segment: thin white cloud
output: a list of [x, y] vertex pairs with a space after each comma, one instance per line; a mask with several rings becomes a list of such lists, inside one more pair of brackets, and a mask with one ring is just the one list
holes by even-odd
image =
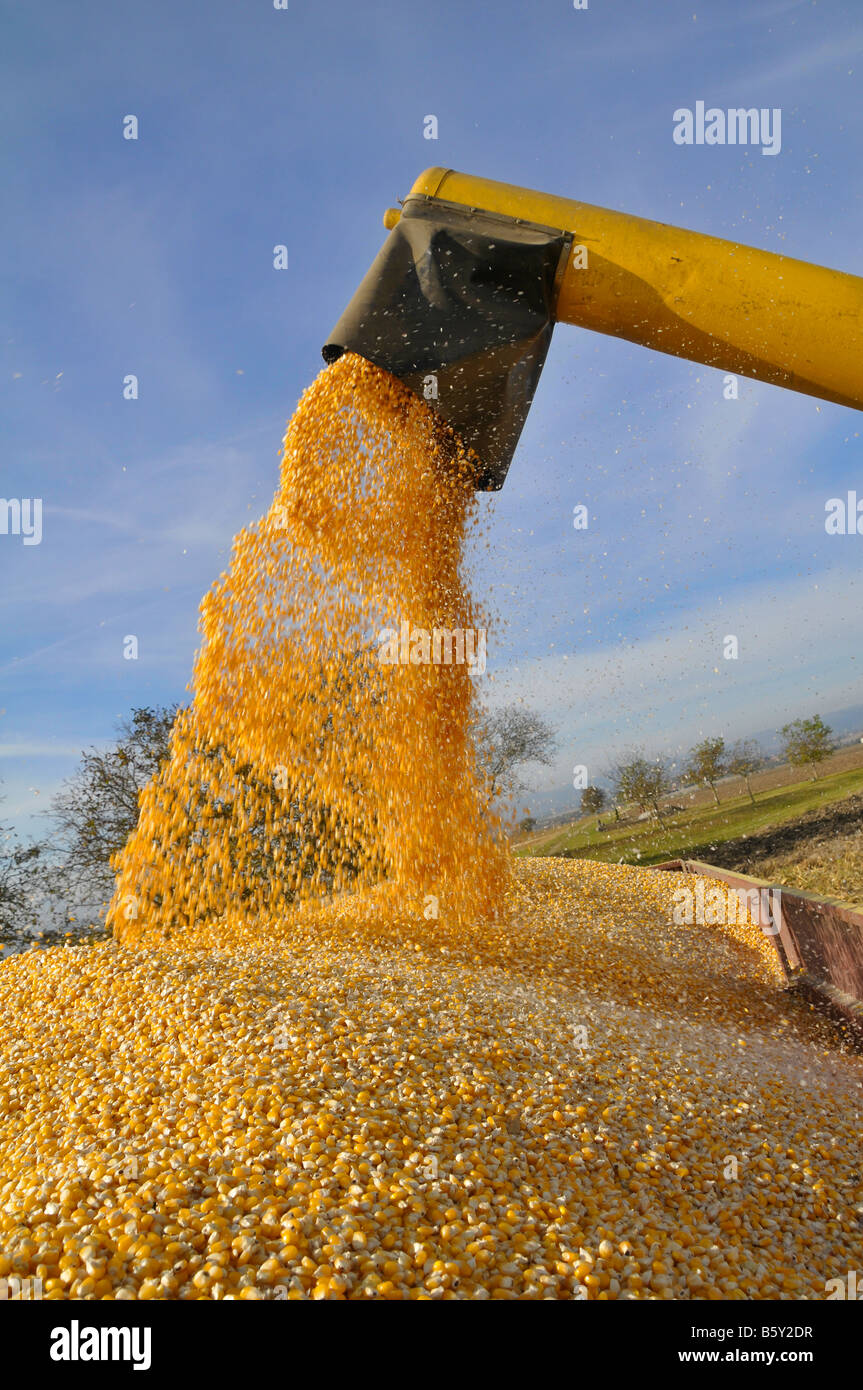
[[843, 65], [847, 71], [852, 68], [856, 59], [863, 51], [863, 32], [858, 28], [856, 32], [850, 31], [842, 35], [832, 34], [819, 44], [802, 46], [773, 61], [755, 69], [738, 79], [739, 83], [765, 84], [811, 77], [826, 68]]

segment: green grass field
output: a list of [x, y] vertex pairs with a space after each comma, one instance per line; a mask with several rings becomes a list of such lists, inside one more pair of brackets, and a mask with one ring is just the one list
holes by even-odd
[[710, 862], [710, 849], [728, 841], [791, 822], [812, 809], [823, 808], [863, 789], [863, 767], [756, 792], [755, 806], [746, 794], [730, 797], [719, 805], [705, 802], [664, 818], [659, 825], [654, 819], [634, 825], [616, 827], [610, 810], [602, 814], [607, 830], [596, 831], [597, 816], [585, 817], [561, 827], [524, 836], [514, 847], [514, 854], [527, 857], [563, 855], [614, 862], [621, 861], [648, 865], [679, 857], [701, 859]]

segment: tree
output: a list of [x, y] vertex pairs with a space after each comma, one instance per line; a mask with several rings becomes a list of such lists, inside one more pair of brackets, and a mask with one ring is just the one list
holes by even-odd
[[73, 896], [84, 890], [89, 902], [110, 898], [113, 887], [112, 857], [122, 849], [138, 822], [139, 794], [169, 757], [171, 732], [177, 712], [177, 705], [136, 709], [118, 725], [120, 737], [116, 745], [101, 752], [94, 748], [82, 755], [81, 765], [56, 795], [47, 814], [57, 826], [69, 891]]
[[510, 705], [482, 714], [477, 721], [475, 733], [479, 766], [487, 780], [489, 791], [489, 803], [501, 792], [507, 794], [522, 789], [525, 784], [517, 778], [517, 772], [525, 763], [536, 762], [547, 766], [551, 764], [556, 745], [555, 731], [541, 716], [519, 704]]
[[743, 739], [736, 742], [730, 751], [727, 766], [728, 772], [744, 779], [751, 802], [755, 805], [755, 799], [751, 786], [751, 776], [764, 765], [764, 754], [757, 742], [751, 739]]
[[606, 803], [607, 798], [604, 790], [596, 786], [589, 786], [582, 792], [581, 803], [581, 809], [582, 813], [591, 815], [600, 813]]
[[534, 830], [536, 826], [536, 821], [534, 817], [530, 816], [526, 816], [519, 822], [519, 828], [522, 833], [528, 833]]
[[819, 763], [830, 755], [834, 748], [831, 729], [823, 722], [818, 714], [808, 719], [798, 719], [783, 726], [780, 733], [784, 743], [784, 753], [787, 761], [796, 767], [811, 766], [813, 770], [813, 780], [817, 780]]
[[27, 929], [35, 925], [32, 903], [32, 892], [35, 880], [35, 872], [44, 858], [45, 846], [37, 843], [22, 844], [9, 826], [0, 825], [0, 943], [18, 942], [27, 935]]
[[621, 821], [620, 808], [620, 779], [619, 774], [621, 766], [610, 760], [602, 770], [601, 775], [609, 785], [610, 789], [609, 798], [610, 804], [617, 822]]
[[668, 777], [660, 760], [649, 760], [641, 750], [635, 750], [614, 766], [611, 773], [615, 791], [615, 797], [618, 801], [634, 803], [643, 811], [651, 807], [660, 816], [659, 798], [668, 790]]
[[695, 746], [690, 752], [688, 765], [684, 771], [684, 782], [690, 785], [710, 786], [717, 805], [721, 803], [716, 784], [727, 772], [725, 742], [722, 737], [707, 738]]

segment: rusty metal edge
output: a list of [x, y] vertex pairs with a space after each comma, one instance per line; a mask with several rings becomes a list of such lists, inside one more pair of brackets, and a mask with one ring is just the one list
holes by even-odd
[[[829, 981], [822, 979], [807, 971], [796, 942], [780, 909], [780, 929], [778, 935], [772, 935], [779, 962], [788, 985], [818, 1001], [829, 1012], [840, 1015], [843, 1021], [849, 1025], [857, 1040], [863, 1043], [863, 1001], [840, 990]], [[843, 901], [815, 894], [806, 890], [791, 889], [784, 885], [728, 870], [699, 861], [677, 858], [646, 867], [664, 871], [678, 871], [738, 886], [781, 891], [782, 899], [802, 899], [836, 911], [848, 925], [863, 928], [863, 914], [854, 906]]]
[[[674, 870], [727, 883], [732, 886], [774, 890], [782, 886], [697, 861], [677, 859], [650, 866], [660, 870]], [[798, 950], [780, 910], [779, 917], [779, 933], [767, 932], [773, 943], [779, 964], [786, 982], [790, 983], [802, 966]], [[763, 925], [758, 912], [758, 925]]]
[[863, 926], [863, 910], [860, 905], [843, 900], [817, 894], [807, 890], [792, 888], [774, 881], [763, 880], [731, 870], [708, 864], [702, 861], [675, 859], [655, 865], [644, 866], [659, 869], [668, 869], [684, 867], [684, 871], [707, 877], [711, 876], [718, 879], [738, 880], [742, 883], [781, 890], [783, 894], [840, 909], [843, 915], [847, 915], [854, 925]]

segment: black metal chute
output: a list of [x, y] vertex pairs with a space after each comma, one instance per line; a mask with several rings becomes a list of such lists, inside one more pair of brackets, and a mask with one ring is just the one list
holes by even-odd
[[322, 350], [325, 361], [333, 362], [345, 351], [353, 351], [399, 378], [437, 413], [480, 461], [477, 489], [498, 490], [504, 482], [546, 358], [552, 332], [557, 289], [572, 238], [570, 233], [424, 196], [414, 196], [406, 201], [402, 214]]

